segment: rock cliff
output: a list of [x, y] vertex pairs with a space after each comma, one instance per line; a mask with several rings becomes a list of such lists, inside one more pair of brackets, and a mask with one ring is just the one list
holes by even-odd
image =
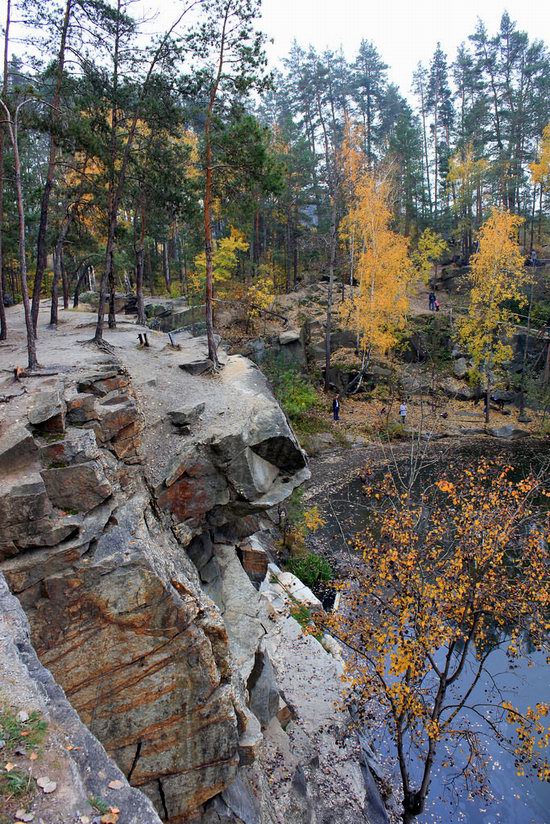
[[[63, 341], [57, 341], [52, 374], [27, 379], [18, 387], [6, 380], [0, 391], [9, 396], [0, 427], [0, 570], [27, 614], [34, 648], [86, 725], [132, 784], [147, 795], [164, 821], [327, 822], [327, 810], [338, 811], [339, 821], [367, 821], [361, 768], [351, 742], [344, 746], [340, 772], [328, 763], [345, 725], [331, 703], [338, 693], [339, 664], [314, 639], [304, 640], [285, 603], [255, 588], [267, 573], [267, 552], [255, 536], [264, 517], [309, 476], [304, 455], [257, 367], [239, 356], [229, 358], [220, 375], [206, 376], [188, 366], [204, 360], [204, 341], [187, 339], [180, 350], [166, 345], [164, 336], [152, 334], [151, 352], [135, 347], [135, 326], [116, 333], [113, 356], [82, 346], [80, 367], [74, 368]], [[304, 688], [293, 683], [287, 670], [303, 668], [310, 686], [322, 668], [330, 667], [330, 697], [306, 723], [298, 716]], [[309, 672], [302, 660], [308, 646]], [[290, 650], [304, 645], [297, 658]]]

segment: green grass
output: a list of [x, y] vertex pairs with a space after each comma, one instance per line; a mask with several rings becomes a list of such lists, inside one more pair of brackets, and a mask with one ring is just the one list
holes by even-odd
[[[0, 738], [4, 743], [0, 753], [0, 809], [11, 814], [5, 821], [13, 821], [11, 813], [12, 802], [20, 806], [25, 806], [26, 802], [31, 800], [35, 791], [35, 784], [34, 780], [29, 772], [21, 768], [17, 762], [16, 750], [24, 749], [28, 756], [33, 752], [39, 751], [47, 734], [47, 722], [43, 720], [41, 714], [35, 711], [31, 712], [27, 721], [22, 721], [17, 718], [19, 711], [0, 703]], [[5, 768], [11, 762], [16, 764], [9, 770]], [[0, 822], [4, 821], [0, 816]]]

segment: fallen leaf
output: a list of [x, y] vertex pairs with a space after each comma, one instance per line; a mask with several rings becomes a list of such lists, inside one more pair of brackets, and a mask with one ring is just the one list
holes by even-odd
[[90, 824], [90, 818], [87, 816], [80, 816], [80, 824]]
[[11, 772], [14, 768], [15, 766], [16, 765], [11, 762], [7, 762], [4, 768], [6, 772]]
[[118, 790], [122, 788], [124, 786], [124, 782], [120, 780], [112, 780], [108, 785], [109, 788], [114, 790]]
[[57, 784], [48, 777], [44, 776], [37, 779], [37, 785], [42, 789], [45, 794], [49, 794], [55, 791]]
[[29, 736], [29, 731], [24, 731], [20, 733], [20, 737], [25, 737]]
[[27, 722], [29, 719], [29, 715], [26, 711], [22, 710], [22, 711], [18, 712], [16, 717], [18, 722], [22, 723]]
[[120, 809], [116, 807], [111, 806], [109, 809], [111, 813], [116, 814], [120, 814]]
[[117, 824], [119, 816], [117, 813], [112, 813], [110, 812], [102, 816], [100, 820], [101, 824]]
[[26, 822], [32, 822], [35, 816], [34, 813], [25, 811], [24, 809], [16, 810], [15, 817], [17, 821]]
[[38, 756], [36, 752], [31, 752], [30, 756], [29, 754], [29, 759], [32, 761], [34, 761], [38, 759]]

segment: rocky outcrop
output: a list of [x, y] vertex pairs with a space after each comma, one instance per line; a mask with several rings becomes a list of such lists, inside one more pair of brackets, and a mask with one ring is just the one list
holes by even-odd
[[26, 794], [24, 810], [46, 824], [73, 824], [87, 816], [90, 821], [96, 812], [90, 803], [90, 799], [97, 799], [120, 810], [119, 824], [157, 824], [160, 820], [151, 803], [140, 792], [131, 788], [124, 775], [83, 723], [50, 673], [39, 661], [30, 641], [30, 628], [26, 617], [16, 598], [10, 594], [4, 578], [0, 572], [0, 682], [3, 688], [3, 710], [7, 699], [13, 713], [37, 714], [46, 725], [46, 738], [34, 761], [29, 761], [23, 749], [16, 759], [16, 767], [20, 772], [27, 771], [37, 777], [46, 773], [57, 786], [52, 794]]
[[[193, 430], [183, 442], [167, 414], [162, 436], [165, 452], [151, 450], [154, 459], [142, 467], [139, 446], [144, 422], [127, 372], [114, 360], [90, 364], [77, 373], [67, 372], [53, 382], [37, 381], [23, 398], [26, 412], [0, 432], [0, 509], [6, 528], [2, 533], [0, 569], [28, 615], [35, 649], [85, 723], [130, 781], [150, 798], [162, 819], [177, 822], [200, 820], [209, 798], [236, 810], [241, 770], [258, 770], [267, 728], [280, 717], [287, 723], [290, 718], [265, 641], [271, 626], [270, 603], [257, 590], [267, 571], [268, 553], [254, 536], [261, 516], [287, 497], [308, 474], [305, 457], [262, 375], [243, 358], [231, 358], [216, 382], [216, 410], [212, 410], [208, 379], [191, 375], [186, 378], [206, 389], [206, 400], [194, 399]], [[225, 412], [217, 407], [225, 392], [229, 402]], [[266, 788], [265, 810], [275, 809]], [[27, 411], [41, 409], [31, 423]], [[146, 437], [157, 437], [154, 424]], [[44, 428], [54, 418], [56, 428]]]

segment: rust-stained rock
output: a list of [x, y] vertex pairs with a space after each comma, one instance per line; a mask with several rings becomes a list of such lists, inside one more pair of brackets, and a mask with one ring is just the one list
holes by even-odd
[[98, 458], [99, 452], [94, 432], [90, 430], [78, 429], [69, 429], [63, 439], [44, 443], [40, 449], [40, 458], [45, 467], [84, 463]]
[[102, 503], [112, 492], [112, 488], [104, 473], [103, 468], [98, 461], [90, 461], [85, 463], [43, 470], [41, 474], [47, 491], [48, 496], [53, 505], [63, 510], [71, 510], [77, 512], [87, 512]]
[[[182, 821], [207, 800], [222, 790], [234, 779], [239, 758], [239, 727], [235, 711], [227, 635], [221, 617], [212, 604], [201, 595], [193, 566], [167, 532], [160, 530], [150, 512], [146, 521], [147, 498], [139, 493], [117, 512], [110, 530], [103, 533], [92, 552], [82, 556], [76, 547], [62, 565], [54, 554], [43, 561], [39, 592], [29, 570], [24, 567], [24, 559], [6, 569], [6, 576], [16, 590], [27, 582], [35, 597], [27, 603], [35, 647], [43, 663], [52, 671], [81, 717], [130, 779], [154, 800], [160, 780], [170, 821]], [[25, 590], [18, 595], [25, 603]]]
[[211, 462], [196, 449], [191, 448], [177, 456], [168, 472], [166, 480], [159, 489], [157, 501], [161, 509], [170, 513], [176, 523], [180, 523], [192, 519], [201, 519], [214, 507], [229, 503], [229, 493], [227, 483], [223, 475], [218, 472]]
[[100, 419], [97, 409], [98, 398], [94, 395], [89, 393], [78, 393], [70, 396], [67, 401], [67, 419], [69, 423], [78, 424], [82, 424]]

